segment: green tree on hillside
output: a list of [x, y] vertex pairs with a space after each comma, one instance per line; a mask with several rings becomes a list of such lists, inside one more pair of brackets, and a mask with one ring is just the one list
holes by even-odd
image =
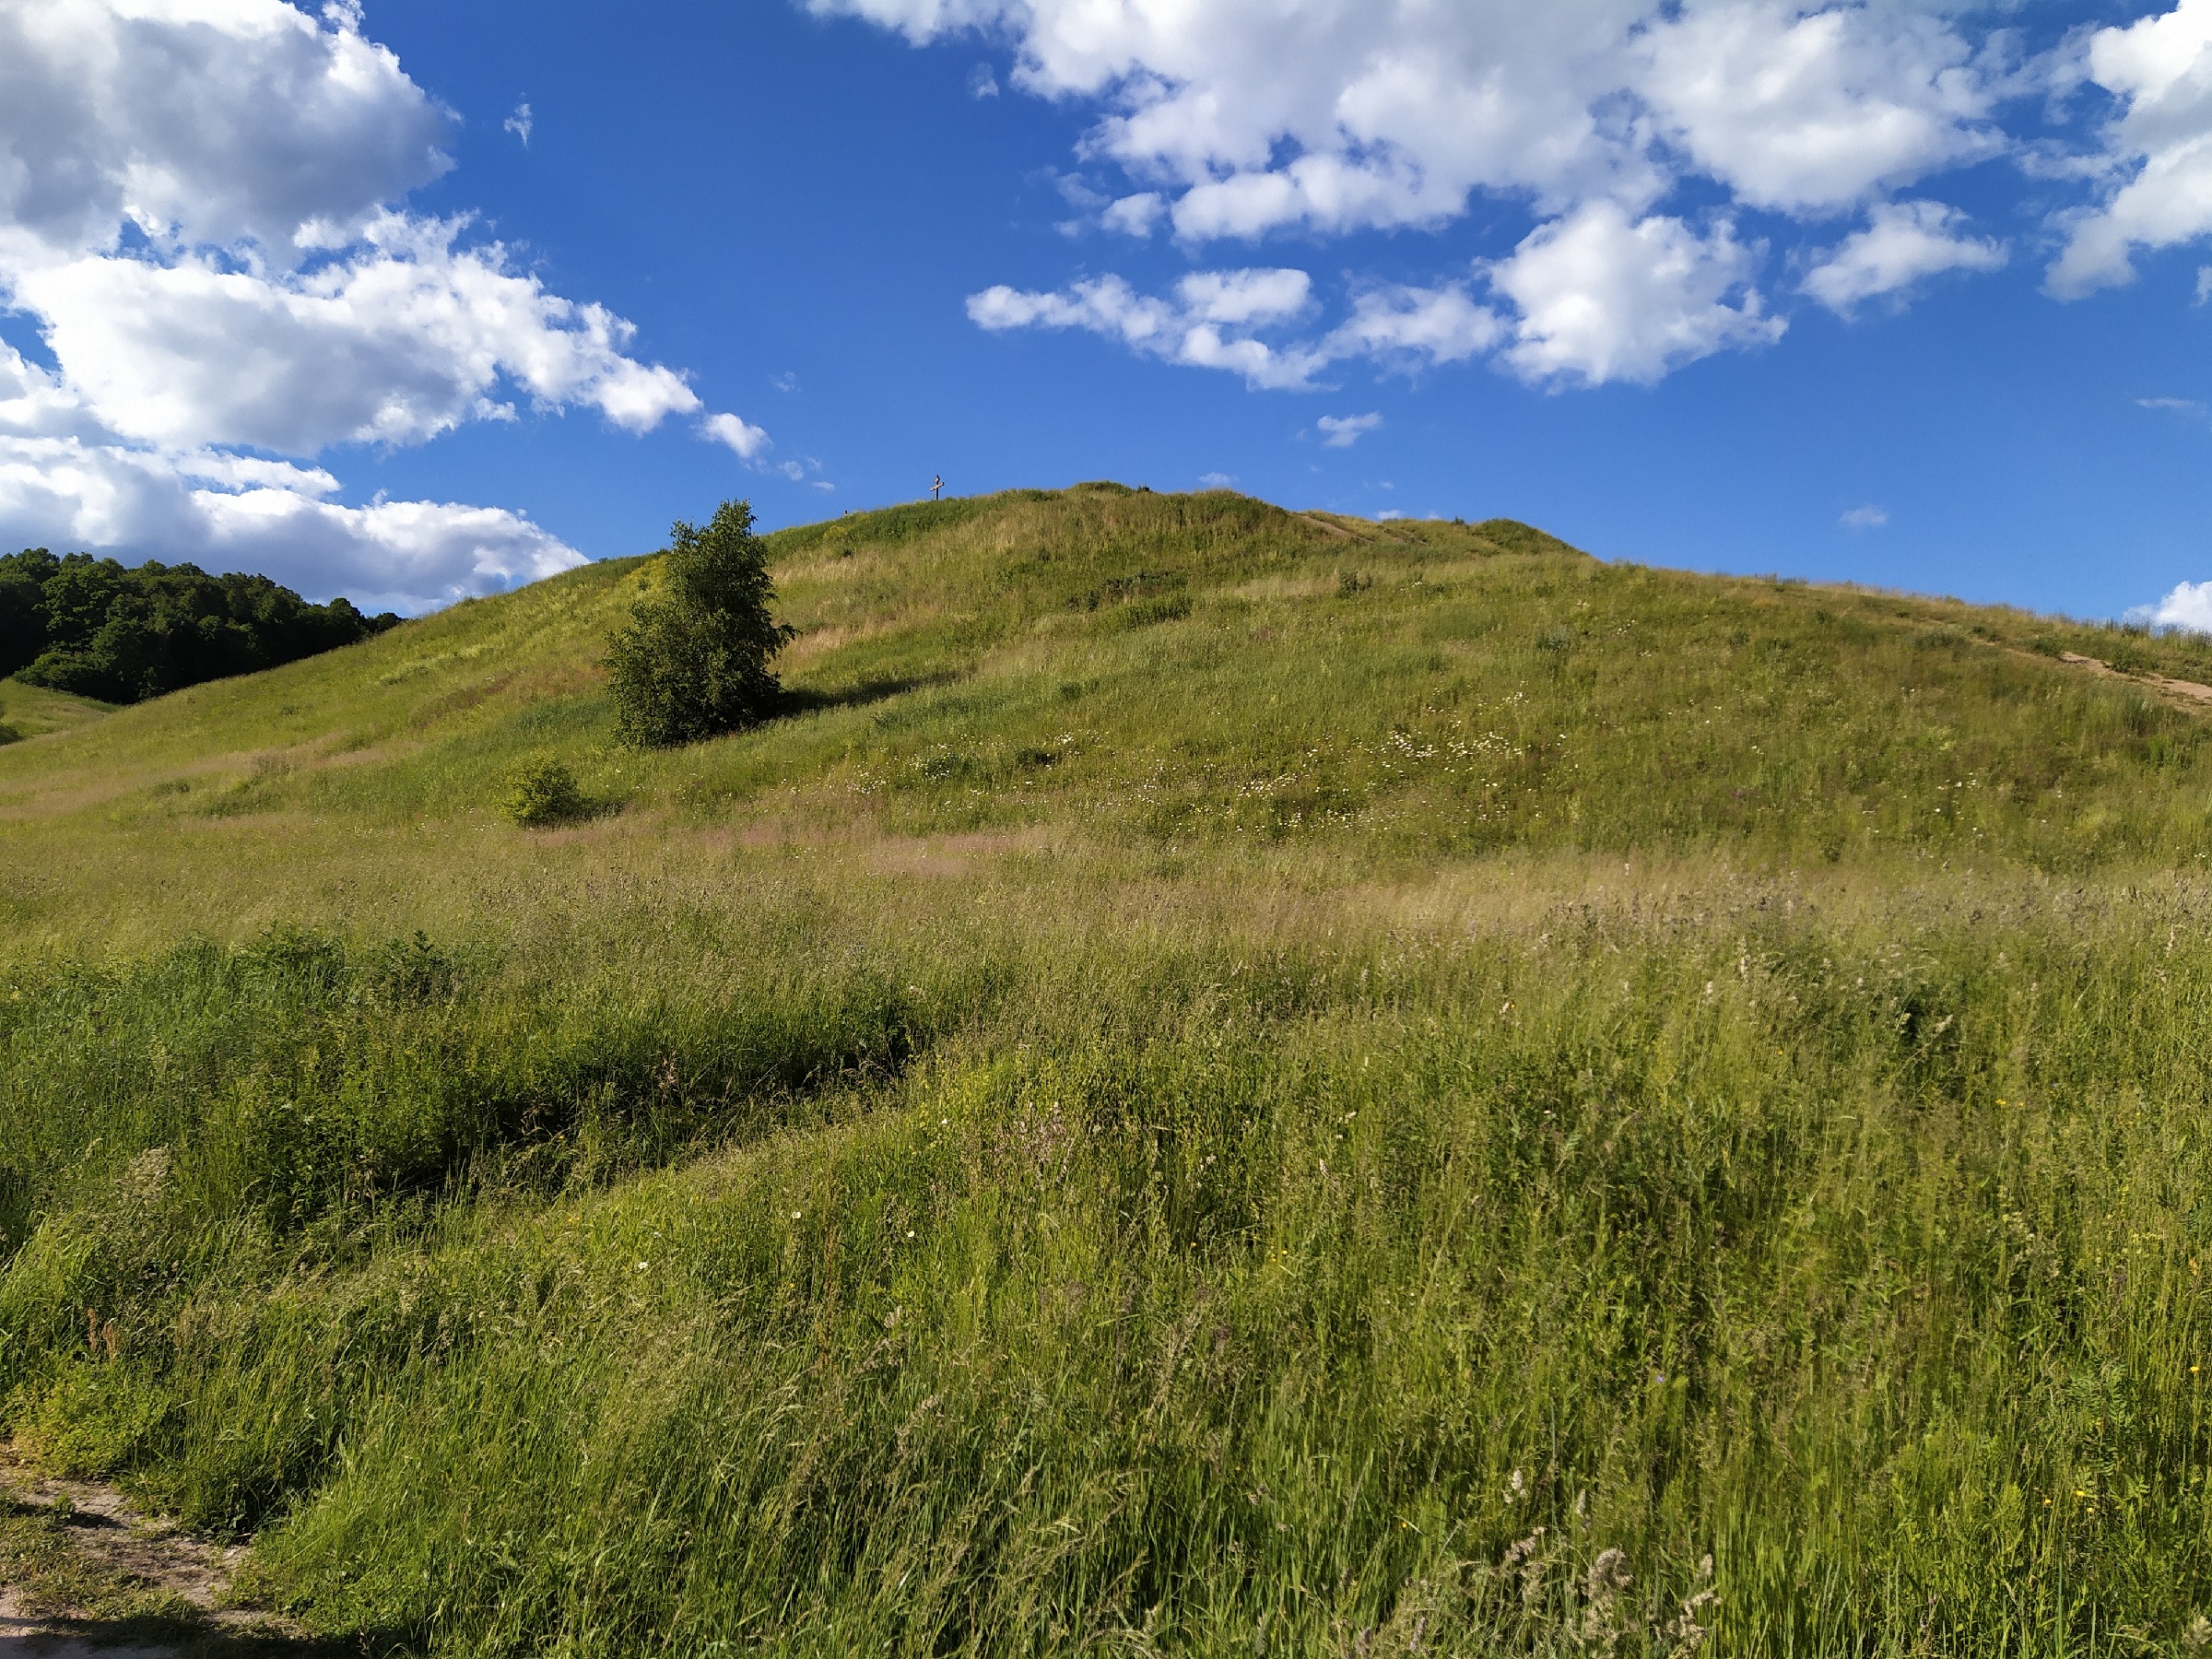
[[771, 712], [781, 687], [767, 665], [794, 631], [773, 621], [769, 610], [773, 595], [763, 541], [753, 533], [749, 502], [723, 502], [705, 527], [677, 521], [664, 559], [664, 591], [640, 600], [629, 621], [615, 631], [606, 661], [620, 735], [644, 747], [687, 744], [759, 723]]

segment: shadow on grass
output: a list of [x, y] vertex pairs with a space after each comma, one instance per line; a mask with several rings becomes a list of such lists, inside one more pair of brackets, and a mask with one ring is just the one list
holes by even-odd
[[911, 676], [873, 677], [834, 689], [785, 687], [780, 694], [771, 717], [780, 718], [839, 709], [865, 707], [913, 691], [949, 684], [959, 677], [953, 674], [941, 672]]
[[558, 813], [527, 822], [517, 821], [517, 827], [533, 831], [578, 829], [596, 822], [618, 818], [630, 806], [630, 796], [626, 795], [588, 795]]
[[0, 1659], [408, 1659], [423, 1651], [393, 1633], [371, 1632], [338, 1640], [302, 1639], [276, 1632], [223, 1627], [203, 1619], [147, 1615], [118, 1618], [57, 1618], [34, 1620], [0, 1619]]
[[[917, 675], [876, 677], [833, 688], [782, 687], [757, 723], [733, 732], [713, 733], [684, 744], [652, 746], [661, 753], [759, 730], [775, 722], [836, 710], [865, 708], [912, 691], [950, 684], [962, 677], [950, 671]], [[510, 805], [506, 815], [522, 829], [532, 830], [572, 829], [620, 815], [629, 806], [629, 795], [587, 795], [581, 791], [564, 765], [551, 763], [559, 773], [559, 783], [545, 790], [546, 801], [523, 817]]]

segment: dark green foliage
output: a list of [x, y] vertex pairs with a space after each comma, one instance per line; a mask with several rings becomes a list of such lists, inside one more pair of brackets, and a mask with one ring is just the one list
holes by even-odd
[[769, 608], [773, 595], [765, 545], [753, 532], [749, 502], [724, 502], [705, 527], [677, 521], [664, 561], [665, 591], [640, 601], [630, 620], [611, 638], [606, 663], [620, 735], [638, 747], [663, 747], [695, 742], [758, 724], [771, 712], [781, 689], [768, 662], [793, 633], [773, 620]]
[[366, 638], [398, 624], [395, 614], [367, 617], [342, 596], [318, 606], [265, 576], [239, 572], [212, 577], [190, 563], [167, 566], [151, 560], [134, 569], [81, 553], [59, 557], [37, 547], [0, 559], [0, 677], [17, 674], [29, 683], [111, 702], [129, 703], [212, 679], [273, 667]]
[[28, 549], [19, 554], [0, 559], [0, 677], [5, 677], [33, 662], [45, 647], [47, 631], [43, 610], [43, 582], [60, 564], [46, 549]]
[[515, 771], [504, 806], [508, 816], [516, 823], [526, 828], [550, 826], [580, 818], [589, 810], [590, 804], [571, 770], [558, 759], [541, 759], [525, 763]]

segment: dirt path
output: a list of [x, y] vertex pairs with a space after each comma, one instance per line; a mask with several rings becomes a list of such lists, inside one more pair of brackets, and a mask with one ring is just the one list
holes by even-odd
[[2212, 703], [2212, 686], [2166, 677], [2149, 672], [2124, 676], [2101, 660], [2076, 653], [2061, 651], [2058, 655], [2059, 662], [2087, 669], [2093, 674], [2134, 679], [2191, 702]]
[[1357, 529], [1311, 512], [1300, 512], [1290, 515], [1323, 531], [1333, 538], [1352, 540], [1360, 544], [1396, 547], [1414, 547], [1421, 545], [1410, 538], [1391, 535], [1385, 530], [1363, 524]]
[[243, 1551], [209, 1543], [143, 1513], [110, 1485], [42, 1477], [0, 1444], [0, 1659], [244, 1659], [245, 1654], [290, 1659], [335, 1651], [302, 1641], [275, 1618], [225, 1606], [225, 1596]]

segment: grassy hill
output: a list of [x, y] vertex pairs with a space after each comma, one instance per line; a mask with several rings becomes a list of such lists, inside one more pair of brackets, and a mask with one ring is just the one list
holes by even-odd
[[109, 705], [88, 699], [28, 685], [11, 678], [0, 680], [0, 723], [15, 735], [1, 741], [10, 742], [71, 729], [112, 712]]
[[[1363, 521], [1096, 485], [862, 513], [773, 537], [791, 712], [758, 732], [666, 754], [615, 748], [596, 655], [653, 564], [604, 563], [271, 673], [205, 686], [0, 748], [0, 1417], [29, 1454], [124, 1482], [204, 1530], [252, 1535], [260, 1592], [312, 1628], [460, 1653], [1159, 1653], [2174, 1652], [2212, 1606], [2207, 1334], [2212, 652], [2202, 644], [1896, 595], [1606, 565], [1524, 525]], [[569, 829], [524, 831], [498, 809], [517, 764], [565, 759], [598, 808]]]

